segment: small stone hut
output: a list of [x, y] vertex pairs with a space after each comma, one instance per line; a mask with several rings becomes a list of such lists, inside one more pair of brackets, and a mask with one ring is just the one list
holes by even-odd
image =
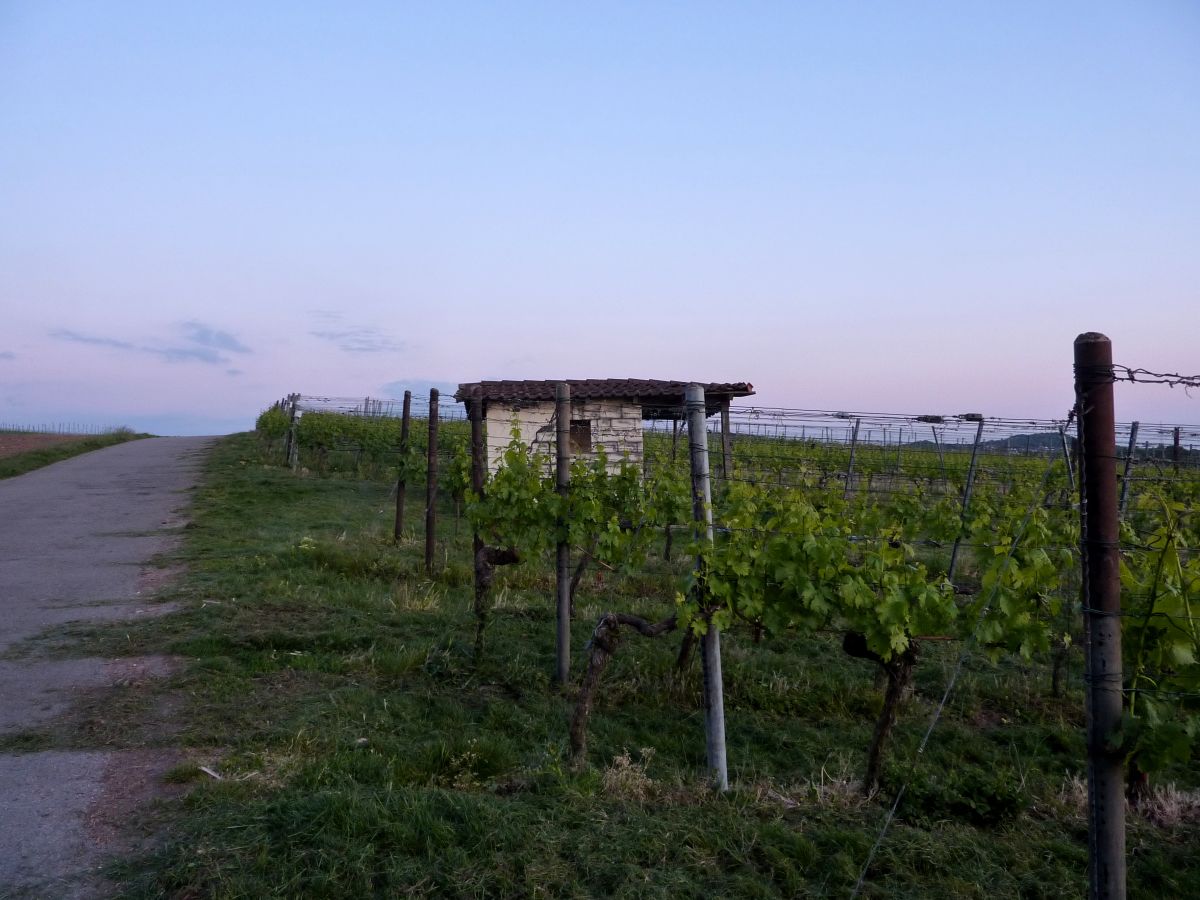
[[[692, 382], [636, 379], [565, 379], [571, 390], [571, 444], [574, 457], [593, 458], [601, 446], [614, 468], [624, 460], [636, 464], [642, 463], [644, 419], [681, 419], [685, 389]], [[516, 429], [522, 442], [553, 459], [556, 451], [555, 395], [557, 380], [505, 380], [462, 383], [453, 397], [468, 407], [474, 390], [478, 387], [482, 401], [488, 468], [494, 472]], [[709, 416], [728, 408], [731, 399], [753, 395], [753, 387], [748, 383], [704, 383], [707, 412]]]

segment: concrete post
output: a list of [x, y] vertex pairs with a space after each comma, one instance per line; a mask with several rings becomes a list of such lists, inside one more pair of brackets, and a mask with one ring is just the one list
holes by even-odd
[[[707, 630], [701, 639], [706, 735], [707, 763], [715, 785], [721, 791], [728, 791], [728, 782], [723, 701], [723, 689], [719, 630], [710, 618]], [[713, 541], [713, 532], [705, 399], [704, 388], [698, 384], [689, 384], [685, 393], [690, 453], [693, 502], [693, 518], [698, 531], [702, 525], [705, 538], [710, 545]]]

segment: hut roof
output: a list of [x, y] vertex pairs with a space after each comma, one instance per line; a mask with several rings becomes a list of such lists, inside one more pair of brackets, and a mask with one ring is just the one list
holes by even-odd
[[[570, 386], [572, 400], [619, 400], [639, 404], [646, 418], [677, 418], [681, 416], [684, 394], [689, 381], [641, 379], [563, 379]], [[489, 402], [523, 403], [554, 400], [557, 380], [497, 380], [460, 384], [454, 396], [456, 400], [465, 403], [469, 401], [474, 388], [479, 387], [485, 405]], [[748, 383], [701, 383], [705, 390], [706, 405], [710, 414], [717, 411], [725, 401], [754, 394], [753, 386]]]

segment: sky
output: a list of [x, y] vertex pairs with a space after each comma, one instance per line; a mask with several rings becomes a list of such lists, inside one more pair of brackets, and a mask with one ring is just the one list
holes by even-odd
[[[1055, 2], [506, 3], [102, 2], [0, 1], [0, 424], [60, 422], [124, 425], [170, 435], [247, 430], [260, 410], [286, 393], [376, 397], [488, 378], [628, 377], [753, 382], [762, 405], [883, 412], [1062, 418], [1072, 402], [1072, 340], [1083, 331], [1110, 335], [1119, 365], [1200, 375], [1200, 6], [1191, 0]], [[1117, 385], [1117, 419], [1200, 424], [1200, 392], [1150, 385]]]

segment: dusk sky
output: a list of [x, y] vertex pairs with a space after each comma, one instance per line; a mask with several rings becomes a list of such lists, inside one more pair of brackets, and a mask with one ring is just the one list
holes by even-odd
[[[1119, 364], [1200, 375], [1200, 4], [1189, 0], [992, 3], [164, 3], [1, 0], [0, 22], [0, 423], [83, 422], [128, 425], [161, 433], [219, 433], [250, 428], [259, 409], [286, 393], [391, 396], [405, 387], [491, 378], [637, 377], [754, 382], [761, 404], [865, 411], [1063, 417], [1072, 401], [1071, 342], [1080, 331], [1107, 332]], [[1118, 419], [1200, 424], [1200, 391], [1119, 385]]]

